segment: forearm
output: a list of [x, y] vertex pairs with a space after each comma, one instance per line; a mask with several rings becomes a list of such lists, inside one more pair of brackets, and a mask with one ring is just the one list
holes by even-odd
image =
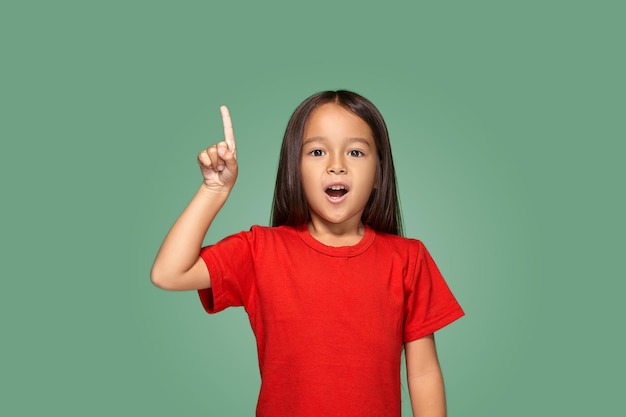
[[187, 283], [184, 279], [191, 269], [198, 264], [200, 250], [205, 236], [211, 224], [228, 197], [230, 191], [213, 191], [202, 185], [191, 201], [169, 231], [163, 242], [154, 262], [151, 274], [152, 283], [161, 288], [177, 290], [184, 289], [193, 289], [194, 283]]
[[414, 417], [446, 417], [446, 408], [445, 393], [442, 375], [440, 369], [438, 368], [422, 374], [408, 377], [408, 382], [411, 404]]
[[405, 344], [405, 349], [407, 372], [407, 379], [412, 409], [414, 417], [446, 417], [446, 406], [443, 379], [437, 355], [434, 337], [435, 335], [431, 334], [419, 339], [409, 342]]
[[236, 158], [236, 147], [231, 118], [227, 107], [220, 107], [224, 129], [224, 140], [201, 151], [198, 155], [198, 161], [204, 180], [199, 190], [168, 233], [156, 257], [151, 273], [151, 280], [158, 287], [169, 290], [189, 290], [207, 288], [211, 286], [210, 276], [207, 268], [200, 256], [200, 252], [203, 240], [213, 220], [226, 201], [236, 181], [238, 170]]

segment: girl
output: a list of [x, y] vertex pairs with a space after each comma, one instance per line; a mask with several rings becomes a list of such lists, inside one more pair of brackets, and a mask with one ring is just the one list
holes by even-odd
[[262, 383], [257, 408], [257, 416], [343, 416], [399, 416], [401, 411], [400, 386], [400, 359], [404, 347], [410, 398], [414, 416], [446, 416], [444, 390], [433, 333], [464, 314], [421, 241], [402, 237], [394, 167], [386, 125], [376, 106], [360, 95], [346, 91], [327, 91], [309, 97], [295, 111], [288, 124], [282, 144], [272, 212], [272, 227], [253, 226], [249, 231], [235, 234], [210, 247], [200, 248], [206, 232], [231, 191], [238, 173], [236, 144], [228, 108], [221, 107], [225, 139], [199, 153], [198, 160], [204, 179], [202, 186], [167, 235], [153, 265], [151, 279], [156, 286], [169, 290], [197, 290], [205, 310], [211, 314], [232, 306], [245, 306], [256, 338]]

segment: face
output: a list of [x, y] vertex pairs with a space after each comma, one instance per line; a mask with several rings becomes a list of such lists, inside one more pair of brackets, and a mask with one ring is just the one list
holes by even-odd
[[335, 229], [339, 228], [343, 230], [360, 227], [362, 214], [374, 187], [378, 162], [377, 150], [371, 129], [362, 119], [344, 108], [333, 103], [327, 103], [316, 108], [309, 117], [304, 130], [301, 160], [301, 174], [304, 193], [308, 203], [313, 226], [317, 228]]

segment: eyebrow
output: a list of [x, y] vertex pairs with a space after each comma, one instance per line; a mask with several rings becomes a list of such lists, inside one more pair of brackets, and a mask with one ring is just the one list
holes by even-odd
[[[349, 137], [347, 139], [349, 143], [358, 142], [356, 143], [361, 143], [369, 147], [371, 146], [370, 143], [367, 139], [359, 137]], [[323, 142], [327, 141], [327, 137], [321, 137], [317, 136], [319, 137], [314, 137], [308, 138], [304, 140], [302, 145], [304, 146], [310, 143], [315, 142]]]

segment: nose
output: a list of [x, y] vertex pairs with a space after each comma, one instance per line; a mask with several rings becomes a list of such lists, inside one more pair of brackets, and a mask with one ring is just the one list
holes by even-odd
[[334, 158], [329, 158], [329, 163], [327, 168], [327, 172], [330, 174], [340, 175], [348, 173], [347, 172], [343, 159], [340, 157], [332, 157]]

